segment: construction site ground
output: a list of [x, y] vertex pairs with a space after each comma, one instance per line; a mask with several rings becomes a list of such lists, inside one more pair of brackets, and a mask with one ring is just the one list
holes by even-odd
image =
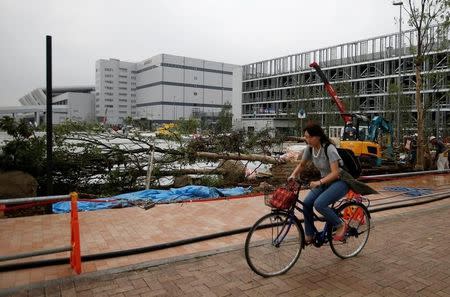
[[[309, 247], [303, 251], [299, 262], [285, 275], [265, 279], [253, 273], [248, 267], [243, 253], [244, 233], [142, 254], [86, 262], [82, 264], [83, 273], [76, 276], [68, 264], [4, 272], [0, 272], [0, 295], [27, 296], [250, 296], [450, 296], [450, 235], [449, 231], [450, 199], [444, 199], [430, 203], [373, 213], [374, 227], [366, 247], [360, 255], [352, 259], [342, 260], [336, 257], [326, 245], [320, 249]], [[137, 207], [80, 213], [81, 249], [82, 255], [87, 255], [136, 248], [169, 242], [251, 226], [261, 216], [270, 210], [263, 204], [263, 196], [247, 198], [177, 204], [158, 205], [146, 211]], [[1, 256], [67, 245], [70, 241], [70, 214], [60, 214], [6, 219], [0, 220], [0, 246]], [[428, 198], [411, 198], [396, 192], [385, 191], [385, 187], [432, 188], [434, 193], [450, 191], [450, 174], [439, 174], [405, 178], [371, 183], [381, 194], [371, 196], [372, 206], [395, 201], [403, 203], [408, 199], [413, 202], [426, 201]], [[6, 262], [1, 263], [6, 264], [64, 257], [68, 257], [68, 252]]]

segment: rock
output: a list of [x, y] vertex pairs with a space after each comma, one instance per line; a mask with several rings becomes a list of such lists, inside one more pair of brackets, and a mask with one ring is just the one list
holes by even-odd
[[221, 162], [218, 167], [219, 168], [224, 171], [223, 176], [224, 181], [228, 184], [235, 184], [243, 181], [245, 178], [246, 169], [243, 163], [239, 160], [224, 160], [226, 161], [221, 161]]
[[193, 184], [193, 178], [187, 175], [182, 175], [184, 176], [176, 176], [174, 179], [173, 187], [177, 188], [182, 187]]
[[13, 198], [34, 197], [37, 195], [38, 183], [34, 177], [27, 173], [19, 171], [9, 171], [5, 172], [0, 172], [0, 198]]

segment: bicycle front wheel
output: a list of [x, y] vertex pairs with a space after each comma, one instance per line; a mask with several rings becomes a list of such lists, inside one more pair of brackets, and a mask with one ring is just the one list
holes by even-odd
[[288, 271], [296, 262], [300, 256], [304, 241], [304, 234], [303, 229], [295, 217], [289, 215], [285, 212], [275, 211], [264, 216], [257, 221], [249, 232], [245, 242], [245, 256], [248, 264], [254, 272], [264, 277], [279, 275]]
[[353, 257], [360, 253], [368, 241], [370, 230], [370, 216], [366, 207], [359, 203], [352, 202], [344, 204], [337, 209], [337, 212], [341, 219], [348, 225], [348, 229], [346, 233], [344, 241], [336, 241], [332, 239], [332, 230], [330, 229], [328, 233], [329, 237], [330, 246], [334, 254], [339, 257], [344, 259]]

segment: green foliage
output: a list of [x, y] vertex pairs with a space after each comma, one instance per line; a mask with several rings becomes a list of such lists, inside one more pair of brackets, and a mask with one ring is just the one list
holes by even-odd
[[222, 109], [219, 114], [215, 128], [216, 133], [226, 133], [231, 131], [232, 129], [232, 116], [231, 108], [232, 108], [231, 104], [226, 104]]
[[13, 137], [13, 140], [9, 141], [1, 148], [0, 159], [0, 169], [5, 171], [12, 170], [19, 170], [27, 172], [36, 177], [38, 177], [43, 174], [45, 166], [46, 142], [44, 137], [36, 137], [34, 134], [33, 127], [23, 119], [18, 122], [10, 117], [3, 117], [0, 121], [0, 129], [6, 131], [9, 135]]
[[186, 119], [181, 119], [176, 122], [176, 130], [179, 134], [183, 135], [187, 135], [196, 133], [200, 125], [199, 120], [191, 117], [192, 118]]
[[220, 176], [202, 176], [197, 183], [204, 186], [214, 187], [218, 187], [219, 188], [224, 186], [224, 181], [222, 177]]

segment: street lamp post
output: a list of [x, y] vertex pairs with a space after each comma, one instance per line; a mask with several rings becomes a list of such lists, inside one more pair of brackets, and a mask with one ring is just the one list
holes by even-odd
[[399, 6], [399, 26], [398, 47], [398, 53], [399, 51], [398, 58], [399, 63], [398, 78], [398, 82], [397, 103], [397, 142], [399, 146], [400, 144], [400, 99], [402, 90], [401, 75], [401, 67], [402, 45], [402, 27], [401, 29], [402, 21], [402, 8], [403, 2], [399, 1], [394, 1], [393, 4], [395, 6]]

